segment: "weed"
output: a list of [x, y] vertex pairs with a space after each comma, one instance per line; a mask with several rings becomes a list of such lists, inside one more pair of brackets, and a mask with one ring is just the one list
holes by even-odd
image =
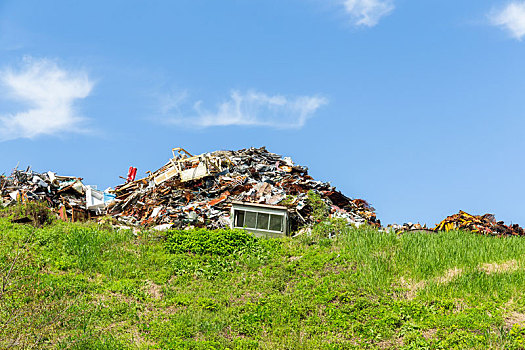
[[63, 251], [67, 254], [63, 257], [67, 259], [66, 266], [69, 267], [77, 267], [84, 271], [85, 270], [95, 267], [99, 262], [103, 252], [109, 248], [110, 236], [103, 231], [91, 228], [79, 227], [74, 227], [66, 233], [63, 243]]
[[312, 210], [312, 216], [315, 222], [320, 222], [328, 217], [328, 208], [326, 203], [324, 202], [319, 194], [312, 190], [307, 192], [308, 202]]
[[29, 223], [36, 227], [42, 227], [50, 224], [55, 220], [55, 216], [48, 207], [46, 203], [38, 202], [31, 202], [23, 203], [21, 202], [2, 210], [3, 217], [4, 216], [10, 217], [12, 222], [21, 223]]

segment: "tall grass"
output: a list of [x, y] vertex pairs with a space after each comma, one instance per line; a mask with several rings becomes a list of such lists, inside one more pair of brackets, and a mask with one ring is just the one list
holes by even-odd
[[397, 256], [396, 263], [404, 270], [410, 272], [412, 278], [425, 279], [437, 276], [454, 267], [467, 269], [476, 268], [480, 263], [503, 262], [513, 259], [522, 261], [525, 256], [525, 239], [517, 237], [490, 237], [467, 232], [455, 231], [433, 234], [419, 233], [402, 235], [399, 240], [400, 244]]
[[[472, 295], [478, 297], [500, 297], [508, 299], [520, 289], [525, 289], [525, 273], [521, 268], [525, 262], [525, 239], [518, 237], [489, 237], [467, 232], [455, 231], [432, 234], [420, 232], [400, 235], [378, 232], [374, 228], [349, 229], [340, 236], [337, 243], [348, 258], [358, 265], [355, 281], [363, 288], [388, 293], [401, 278], [415, 283], [422, 282], [419, 287], [428, 298], [432, 295], [466, 297]], [[501, 265], [507, 264], [508, 268], [503, 267], [491, 273], [482, 267], [486, 264]]]
[[14, 310], [22, 304], [59, 302], [63, 305], [72, 305], [48, 335], [41, 348], [248, 348], [287, 349], [350, 348], [519, 348], [525, 344], [525, 327], [514, 326], [509, 317], [525, 316], [525, 239], [485, 237], [464, 232], [395, 234], [382, 232], [370, 227], [347, 228], [325, 220], [317, 230], [318, 235], [302, 239], [257, 239], [239, 232], [199, 230], [169, 233], [166, 240], [143, 232], [136, 237], [131, 232], [106, 229], [93, 225], [56, 223], [42, 228], [22, 228], [0, 217], [0, 268], [4, 269], [13, 258], [12, 249], [18, 242], [29, 241], [25, 251], [31, 258], [27, 270], [17, 268], [21, 283], [27, 287], [35, 284], [35, 299], [30, 300], [18, 293], [13, 301], [4, 299], [4, 303]]

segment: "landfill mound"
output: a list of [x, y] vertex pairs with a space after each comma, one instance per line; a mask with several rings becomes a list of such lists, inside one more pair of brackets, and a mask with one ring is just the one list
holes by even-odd
[[525, 235], [525, 230], [517, 224], [509, 225], [505, 225], [503, 221], [496, 221], [496, 220], [493, 214], [476, 215], [472, 215], [462, 211], [458, 213], [447, 217], [434, 228], [434, 231], [467, 230], [485, 235], [502, 236], [521, 236]]
[[322, 199], [331, 217], [344, 219], [357, 226], [366, 223], [380, 227], [380, 222], [376, 217], [374, 209], [363, 199], [352, 199], [344, 195], [328, 183], [315, 180], [309, 176], [307, 168], [293, 163], [291, 159], [269, 152], [263, 147], [245, 149], [234, 151], [219, 151], [193, 156], [182, 148], [175, 148], [173, 158], [165, 165], [145, 178], [129, 182], [115, 188], [116, 200], [107, 207], [108, 213], [119, 220], [129, 225], [146, 225], [160, 228], [197, 226], [212, 229], [231, 226], [231, 206], [234, 201], [285, 207], [288, 211], [291, 232], [314, 223], [313, 209], [308, 199], [308, 193], [315, 193]]
[[[282, 233], [297, 232], [319, 220], [315, 207], [320, 201], [324, 207], [322, 211], [332, 218], [340, 218], [357, 227], [365, 223], [380, 228], [382, 223], [376, 218], [375, 210], [365, 200], [348, 198], [329, 183], [314, 180], [308, 173], [308, 168], [293, 163], [291, 158], [271, 153], [263, 147], [228, 151], [218, 151], [194, 156], [182, 148], [173, 148], [173, 156], [165, 165], [141, 179], [135, 180], [136, 168], [131, 167], [126, 183], [104, 191], [83, 184], [80, 177], [58, 175], [53, 172], [38, 173], [28, 168], [24, 170], [15, 169], [9, 176], [0, 176], [0, 206], [8, 206], [16, 203], [30, 201], [46, 203], [64, 221], [83, 221], [103, 215], [109, 215], [126, 225], [152, 227], [158, 229], [197, 227], [212, 229], [233, 227], [232, 206], [236, 204], [258, 206], [267, 211], [276, 208], [286, 211], [288, 228]], [[525, 230], [517, 224], [505, 225], [503, 221], [496, 221], [493, 214], [473, 215], [461, 211], [446, 218], [431, 230], [419, 224], [390, 225], [386, 228], [398, 233], [425, 230], [434, 232], [456, 230], [466, 230], [485, 235], [502, 236], [525, 236]], [[274, 224], [271, 214], [261, 214], [268, 229]], [[277, 227], [283, 227], [277, 222]]]

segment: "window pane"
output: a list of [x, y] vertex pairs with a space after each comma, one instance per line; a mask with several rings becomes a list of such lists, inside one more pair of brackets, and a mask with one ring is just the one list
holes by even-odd
[[277, 231], [282, 232], [282, 226], [283, 216], [279, 215], [270, 215], [270, 226], [269, 230], [273, 231]]
[[245, 212], [245, 217], [244, 226], [248, 228], [256, 228], [256, 220], [257, 214], [253, 212]]
[[257, 222], [257, 229], [261, 229], [268, 230], [269, 218], [269, 214], [258, 213]]
[[245, 212], [240, 210], [235, 210], [235, 227], [244, 227], [244, 220]]

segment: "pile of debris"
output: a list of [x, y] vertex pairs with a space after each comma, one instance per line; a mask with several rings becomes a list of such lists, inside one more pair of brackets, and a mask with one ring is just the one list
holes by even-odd
[[402, 224], [404, 225], [394, 224], [389, 224], [386, 229], [389, 231], [397, 233], [401, 233], [413, 231], [431, 231], [433, 230], [428, 229], [426, 225], [422, 225], [419, 223], [415, 223], [409, 222], [407, 223]]
[[[365, 223], [381, 226], [373, 209], [365, 200], [348, 198], [328, 183], [316, 181], [308, 175], [308, 168], [294, 164], [290, 158], [271, 153], [263, 147], [245, 149], [234, 151], [219, 151], [194, 156], [181, 148], [173, 148], [173, 158], [165, 165], [145, 178], [123, 184], [115, 188], [116, 200], [107, 207], [108, 213], [125, 224], [155, 226], [159, 228], [196, 226], [213, 229], [233, 226], [232, 203], [252, 203], [271, 210], [271, 206], [287, 209], [287, 216], [289, 223], [289, 231], [294, 231], [301, 227], [312, 224], [315, 219], [309, 197], [313, 194], [319, 197], [325, 204], [331, 217], [344, 219], [357, 226]], [[268, 227], [269, 218], [261, 216], [260, 221]]]
[[[365, 200], [348, 198], [328, 183], [314, 180], [308, 173], [307, 167], [294, 164], [291, 158], [271, 153], [263, 147], [229, 151], [218, 151], [194, 156], [181, 148], [173, 148], [173, 158], [158, 170], [139, 180], [135, 180], [136, 168], [131, 167], [126, 183], [118, 186], [113, 190], [98, 191], [95, 187], [83, 185], [82, 178], [70, 176], [60, 176], [53, 172], [37, 173], [28, 168], [24, 170], [15, 169], [10, 176], [0, 176], [0, 206], [7, 206], [15, 203], [31, 201], [44, 202], [65, 221], [82, 221], [99, 215], [108, 214], [126, 225], [153, 227], [159, 229], [195, 227], [205, 227], [211, 229], [230, 227], [243, 227], [256, 233], [271, 234], [288, 234], [310, 226], [327, 213], [330, 218], [340, 218], [357, 227], [365, 223], [381, 228], [374, 209]], [[486, 235], [503, 236], [525, 236], [525, 230], [516, 224], [506, 225], [501, 221], [496, 221], [494, 215], [488, 214], [477, 216], [462, 211], [448, 217], [431, 230], [419, 224], [390, 225], [386, 228], [398, 233], [410, 231], [434, 231], [466, 230]], [[320, 209], [323, 215], [318, 215]]]
[[505, 225], [503, 221], [496, 221], [494, 215], [490, 214], [480, 215], [472, 215], [462, 211], [457, 214], [451, 215], [446, 218], [434, 228], [434, 231], [467, 230], [485, 235], [502, 236], [521, 236], [525, 235], [525, 230], [517, 224], [509, 225]]
[[[82, 183], [82, 178], [70, 176], [60, 176], [50, 171], [46, 173], [37, 173], [28, 168], [24, 170], [15, 169], [10, 176], [0, 176], [0, 205], [7, 206], [22, 202], [35, 201], [47, 203], [50, 208], [55, 210], [63, 220], [78, 221], [83, 221], [89, 219], [93, 211], [103, 207], [98, 199], [104, 193]], [[106, 204], [113, 195], [106, 193], [107, 198]], [[104, 197], [101, 202], [104, 204]]]

